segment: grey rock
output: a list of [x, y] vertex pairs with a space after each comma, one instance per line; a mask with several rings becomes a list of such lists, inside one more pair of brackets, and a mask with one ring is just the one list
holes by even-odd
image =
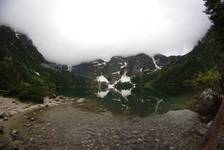
[[213, 120], [207, 123], [207, 128], [208, 128], [212, 125], [213, 121]]
[[4, 112], [0, 112], [0, 119], [4, 119], [4, 120], [9, 117], [8, 113]]
[[17, 129], [13, 129], [10, 134], [13, 141], [14, 141], [18, 139], [19, 131]]
[[28, 120], [33, 121], [35, 121], [35, 119], [36, 118], [32, 117]]
[[21, 145], [23, 144], [23, 141], [19, 140], [15, 140], [12, 144], [13, 149], [15, 150], [19, 150]]
[[202, 101], [212, 100], [213, 99], [216, 94], [217, 96], [217, 93], [211, 89], [207, 89], [205, 90], [204, 90], [201, 94], [199, 98], [202, 99], [204, 100]]
[[33, 125], [29, 123], [25, 123], [24, 126], [27, 127], [31, 127]]
[[79, 98], [81, 99], [76, 100], [76, 103], [80, 103], [78, 104], [83, 103], [87, 101], [83, 98]]
[[11, 102], [17, 105], [18, 103], [14, 100]]
[[33, 136], [32, 138], [31, 136], [29, 139], [30, 142], [33, 142], [34, 140]]
[[8, 116], [4, 116], [3, 120], [5, 121], [9, 120], [9, 117]]

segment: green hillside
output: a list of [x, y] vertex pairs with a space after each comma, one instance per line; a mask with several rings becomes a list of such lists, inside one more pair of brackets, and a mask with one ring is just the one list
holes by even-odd
[[[205, 79], [218, 78], [219, 71], [223, 69], [221, 66], [224, 62], [224, 3], [220, 1], [216, 0], [214, 1], [210, 0], [206, 0], [205, 4], [207, 8], [206, 13], [210, 15], [210, 18], [213, 23], [212, 27], [210, 29], [202, 40], [198, 42], [197, 46], [189, 53], [179, 58], [166, 67], [161, 70], [137, 78], [134, 80], [138, 83], [141, 82], [149, 87], [158, 87], [164, 89], [180, 89], [184, 91], [192, 88], [192, 82], [200, 77], [205, 80], [203, 84], [207, 84]], [[203, 74], [208, 77], [202, 77]], [[217, 76], [214, 75], [217, 74]], [[210, 75], [210, 77], [207, 76]]]
[[86, 86], [85, 82], [87, 82], [87, 80], [83, 78], [74, 76], [73, 74], [67, 71], [62, 69], [58, 69], [58, 66], [45, 60], [43, 56], [39, 53], [35, 46], [33, 45], [31, 40], [24, 34], [14, 32], [11, 28], [4, 26], [0, 26], [0, 90], [1, 92], [5, 91], [8, 94], [12, 96], [16, 96], [22, 99], [26, 99], [41, 102], [44, 96], [50, 94], [54, 92], [55, 88], [60, 87], [66, 87], [70, 86], [74, 87], [79, 86]]
[[150, 83], [155, 86], [167, 87], [174, 86], [180, 87], [184, 87], [188, 85], [188, 81], [194, 79], [200, 71], [201, 72], [205, 72], [211, 69], [218, 69], [219, 65], [223, 63], [224, 61], [224, 44], [220, 37], [224, 36], [222, 35], [221, 35], [214, 30], [214, 28], [211, 28], [206, 35], [203, 40], [199, 42], [197, 46], [189, 53], [184, 56], [183, 56], [176, 61], [171, 64], [167, 67], [150, 75], [146, 76], [145, 77], [146, 82]]

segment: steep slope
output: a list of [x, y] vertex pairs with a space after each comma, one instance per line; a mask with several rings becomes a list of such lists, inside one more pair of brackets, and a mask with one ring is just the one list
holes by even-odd
[[46, 63], [46, 61], [33, 45], [31, 40], [28, 39], [25, 35], [18, 33], [14, 32], [13, 30], [8, 27], [4, 26], [1, 26], [0, 29], [0, 64], [1, 62], [0, 78], [1, 82], [0, 87], [2, 89], [12, 89], [17, 87], [20, 81], [26, 80], [30, 80], [31, 75], [32, 76], [34, 77], [39, 75], [39, 74], [41, 63]]
[[53, 63], [49, 63], [38, 51], [29, 38], [25, 35], [14, 31], [10, 28], [5, 26], [0, 26], [0, 92], [7, 93], [11, 95], [16, 96], [22, 99], [26, 99], [30, 100], [41, 101], [42, 97], [58, 87], [69, 86], [80, 86], [85, 84], [85, 79], [83, 78], [74, 76], [74, 75], [66, 70], [67, 66]]
[[189, 53], [175, 61], [163, 69], [155, 73], [150, 76], [145, 76], [145, 82], [148, 82], [155, 86], [166, 87], [171, 87], [171, 86], [175, 87], [182, 88], [186, 87], [186, 82], [193, 79], [199, 72], [203, 72], [208, 70], [210, 69], [214, 69], [218, 68], [219, 65], [224, 62], [224, 43], [222, 40], [223, 35], [219, 33], [213, 28], [211, 28], [203, 39], [203, 40], [199, 42], [197, 46]]
[[94, 76], [96, 76], [99, 75], [102, 71], [103, 73], [103, 69], [106, 64], [106, 62], [100, 59], [96, 60], [89, 62], [82, 63], [78, 65], [74, 66], [72, 66], [72, 72], [77, 75], [81, 75], [89, 77]]
[[154, 58], [149, 56], [145, 54], [137, 54], [139, 55], [127, 57], [126, 59], [127, 63], [127, 67], [128, 75], [132, 76], [140, 74], [145, 71], [151, 71], [155, 70], [157, 65], [153, 60]]

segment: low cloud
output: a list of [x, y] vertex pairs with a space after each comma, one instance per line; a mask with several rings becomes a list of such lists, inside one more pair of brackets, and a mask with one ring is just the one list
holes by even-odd
[[116, 55], [120, 55], [124, 56], [136, 54], [142, 52], [151, 55], [158, 53], [169, 55], [174, 55], [185, 54], [193, 49], [196, 43], [202, 38], [209, 28], [211, 24], [207, 16], [203, 13], [204, 9], [203, 0], [123, 0], [42, 0], [0, 0], [0, 24], [8, 25], [15, 29], [28, 35], [38, 49], [48, 60], [60, 63], [70, 64], [74, 64], [99, 58], [108, 59], [112, 56]]

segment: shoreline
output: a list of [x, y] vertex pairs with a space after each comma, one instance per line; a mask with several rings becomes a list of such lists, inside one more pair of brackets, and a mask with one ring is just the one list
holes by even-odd
[[[206, 130], [205, 125], [200, 122], [197, 114], [189, 110], [170, 111], [162, 115], [154, 115], [141, 118], [136, 116], [132, 117], [125, 115], [114, 115], [110, 112], [106, 111], [89, 111], [85, 108], [88, 107], [88, 103], [85, 103], [85, 99], [80, 98], [78, 99], [71, 99], [60, 96], [51, 99], [46, 97], [43, 104], [26, 104], [20, 103], [16, 104], [11, 99], [9, 103], [9, 108], [16, 108], [20, 111], [14, 116], [10, 117], [8, 121], [3, 121], [4, 131], [3, 137], [6, 143], [2, 140], [3, 144], [11, 148], [24, 149], [28, 146], [28, 149], [38, 148], [43, 149], [74, 149], [72, 148], [85, 149], [94, 148], [98, 146], [103, 149], [105, 146], [109, 148], [118, 148], [118, 147], [126, 149], [134, 148], [141, 145], [142, 149], [155, 148], [167, 148], [171, 149], [180, 146], [175, 144], [179, 141], [184, 145], [192, 140], [191, 136], [194, 132], [196, 133], [195, 137], [197, 142]], [[97, 143], [93, 142], [98, 139], [100, 139]], [[0, 147], [1, 145], [1, 134], [0, 136]], [[189, 141], [184, 140], [186, 136]], [[52, 148], [48, 146], [52, 144]], [[9, 98], [5, 98], [6, 101]]]
[[81, 103], [85, 102], [85, 99], [81, 98], [73, 98], [61, 96], [54, 96], [53, 98], [49, 97], [45, 97], [43, 101], [44, 102], [40, 104], [29, 102], [25, 102], [20, 101], [16, 98], [4, 97], [0, 96], [0, 122], [2, 121], [6, 121], [10, 118], [18, 114], [27, 112], [43, 108], [52, 107], [58, 106], [59, 105], [75, 103]]

